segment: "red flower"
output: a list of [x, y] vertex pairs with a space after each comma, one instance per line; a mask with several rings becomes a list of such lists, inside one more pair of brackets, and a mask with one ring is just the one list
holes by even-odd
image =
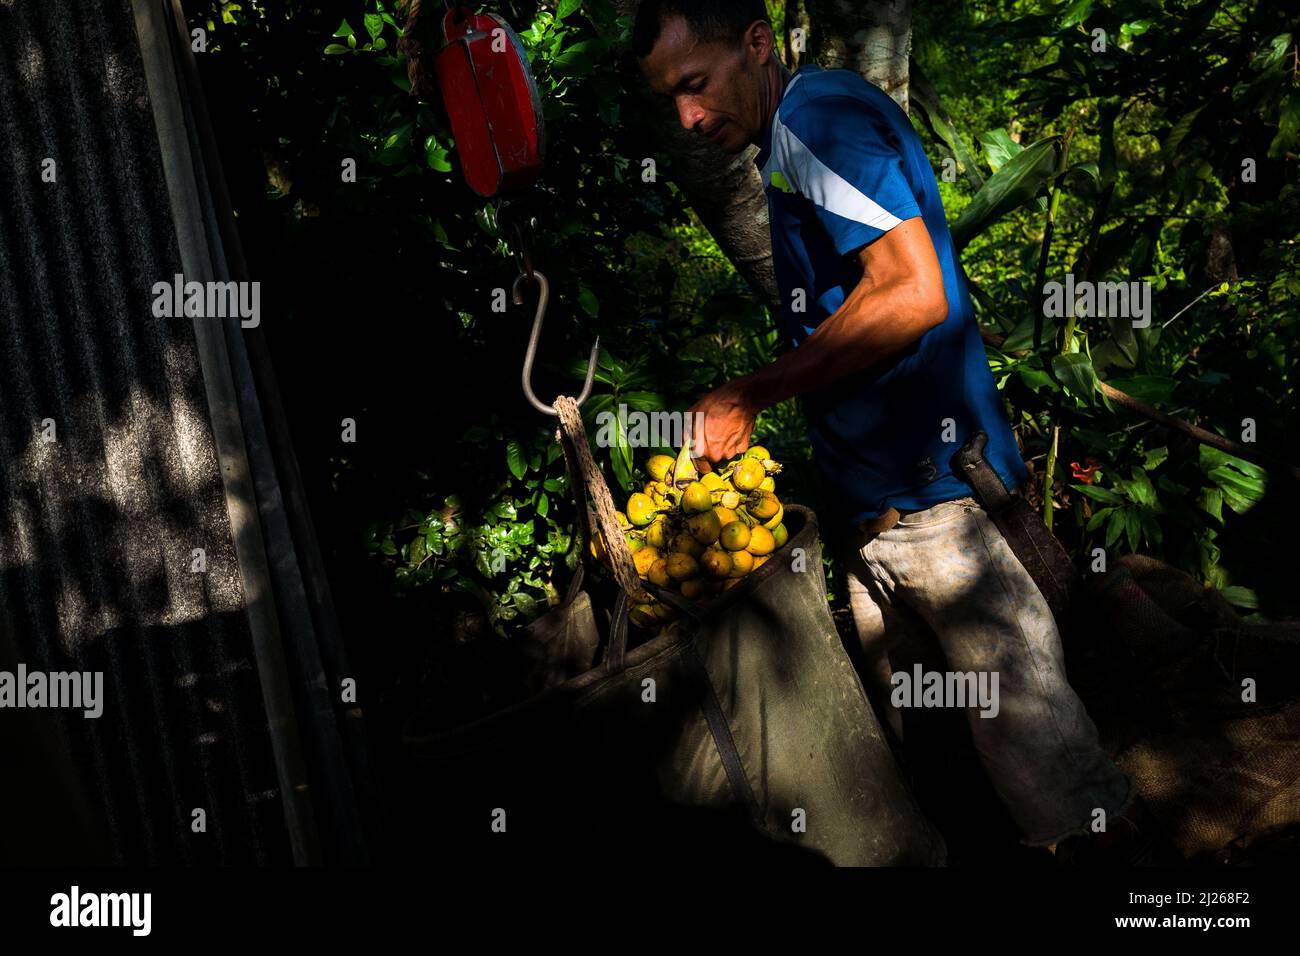
[[1071, 462], [1072, 473], [1074, 478], [1086, 484], [1093, 484], [1094, 474], [1100, 466], [1094, 458], [1090, 457], [1087, 460], [1087, 467], [1081, 466], [1079, 462]]

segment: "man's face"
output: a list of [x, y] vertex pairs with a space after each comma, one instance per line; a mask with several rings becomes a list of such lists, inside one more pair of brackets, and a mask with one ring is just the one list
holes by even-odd
[[675, 17], [664, 21], [659, 38], [650, 54], [639, 63], [654, 93], [673, 99], [682, 127], [697, 132], [728, 153], [740, 153], [751, 143], [760, 140], [769, 118], [763, 115], [764, 44], [761, 40], [756, 44], [748, 38], [729, 44], [701, 41], [693, 34], [683, 18]]

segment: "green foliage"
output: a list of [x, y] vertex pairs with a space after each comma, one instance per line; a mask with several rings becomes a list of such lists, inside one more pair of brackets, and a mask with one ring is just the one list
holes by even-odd
[[[1006, 336], [989, 358], [1036, 474], [1032, 495], [1058, 518], [1054, 529], [1083, 556], [1096, 546], [1149, 553], [1177, 563], [1252, 609], [1267, 590], [1276, 613], [1296, 613], [1296, 600], [1282, 580], [1292, 569], [1246, 556], [1255, 513], [1281, 514], [1262, 469], [1116, 408], [1097, 389], [1097, 379], [1169, 413], [1240, 441], [1246, 419], [1280, 451], [1295, 434], [1295, 294], [1300, 258], [1294, 165], [1276, 161], [1297, 149], [1296, 15], [1272, 4], [1073, 0], [1050, 9], [1014, 1], [965, 5], [961, 16], [917, 7], [913, 50], [952, 121], [936, 124], [933, 96], [922, 99], [918, 127], [943, 153], [969, 158], [968, 142], [980, 145], [987, 168], [972, 181], [941, 185], [982, 322]], [[1066, 273], [1093, 281], [1152, 283], [1152, 320], [1145, 329], [1119, 316], [1048, 317], [1039, 282], [1062, 282]], [[1221, 281], [1222, 262], [1211, 266], [1215, 235], [1231, 237], [1230, 259], [1241, 281]], [[1262, 585], [1256, 591], [1231, 584], [1224, 548]], [[1075, 474], [1090, 474], [1091, 484], [1069, 480], [1066, 462]], [[1097, 49], [1098, 29], [1105, 33], [1106, 50]], [[1076, 463], [1096, 462], [1095, 475]]]
[[[524, 404], [518, 380], [534, 302], [501, 314], [492, 308], [519, 273], [512, 235], [498, 220], [498, 207], [473, 195], [463, 183], [454, 139], [440, 100], [412, 100], [405, 61], [398, 49], [401, 19], [392, 0], [357, 0], [341, 18], [338, 5], [246, 2], [229, 8], [201, 65], [226, 70], [256, 109], [241, 118], [241, 131], [268, 160], [264, 259], [298, 283], [287, 299], [295, 322], [313, 322], [319, 314], [382, 315], [399, 302], [402, 316], [355, 325], [345, 341], [312, 343], [311, 376], [332, 383], [303, 416], [314, 421], [371, 409], [370, 429], [346, 460], [333, 450], [332, 502], [348, 525], [327, 531], [343, 555], [361, 540], [384, 589], [437, 618], [420, 626], [465, 639], [456, 620], [469, 615], [504, 636], [554, 603], [578, 557], [573, 506], [553, 423]], [[662, 173], [665, 160], [631, 104], [635, 65], [622, 54], [630, 24], [605, 0], [506, 4], [493, 9], [516, 29], [537, 82], [546, 125], [546, 161], [540, 182], [516, 206], [534, 230], [533, 261], [550, 279], [551, 300], [533, 384], [542, 399], [579, 390], [591, 341], [599, 335], [602, 355], [594, 392], [582, 409], [590, 426], [601, 410], [686, 410], [705, 390], [768, 359], [775, 341], [758, 304]], [[595, 450], [615, 494], [637, 485], [644, 456], [618, 446]], [[436, 50], [440, 7], [428, 3], [420, 34]], [[642, 156], [662, 164], [656, 184], [641, 181]], [[357, 182], [340, 181], [342, 158], [357, 160]], [[473, 369], [472, 391], [464, 391], [456, 372]], [[276, 262], [283, 249], [302, 257], [301, 263]], [[336, 449], [335, 435], [323, 434], [318, 445]], [[292, 348], [317, 337], [305, 329]]]
[[[1096, 380], [1234, 439], [1248, 417], [1275, 448], [1294, 435], [1300, 204], [1293, 161], [1300, 110], [1295, 74], [1297, 18], [1274, 4], [1078, 0], [1048, 8], [1018, 0], [915, 6], [913, 47], [949, 117], [924, 106], [937, 157], [954, 155], [965, 178], [939, 183], [983, 324], [1007, 337], [988, 357], [1035, 475], [1035, 502], [1050, 496], [1058, 534], [1083, 558], [1096, 546], [1152, 552], [1195, 572], [1245, 608], [1294, 607], [1282, 566], [1254, 553], [1248, 543], [1278, 512], [1277, 483], [1251, 465], [1109, 406]], [[454, 618], [479, 615], [488, 629], [506, 635], [554, 602], [580, 550], [553, 424], [525, 405], [517, 382], [533, 306], [493, 311], [519, 271], [510, 231], [463, 184], [455, 142], [441, 102], [412, 100], [392, 0], [352, 0], [345, 4], [208, 2], [209, 53], [199, 61], [223, 99], [264, 179], [236, 192], [251, 259], [283, 278], [284, 319], [267, 330], [304, 358], [280, 372], [289, 400], [307, 403], [295, 420], [327, 423], [298, 438], [331, 466], [328, 490], [341, 520], [323, 531], [335, 555], [366, 554], [353, 569], [373, 595], [398, 594], [423, 633], [464, 637]], [[711, 387], [772, 361], [782, 345], [771, 323], [670, 183], [665, 159], [632, 100], [635, 67], [622, 53], [629, 25], [606, 0], [508, 2], [494, 9], [516, 28], [536, 77], [546, 122], [547, 158], [540, 182], [515, 209], [535, 228], [534, 264], [549, 277], [552, 297], [534, 383], [541, 398], [578, 391], [592, 339], [601, 337], [601, 362], [584, 415], [593, 433], [600, 412], [686, 410]], [[1153, 322], [1145, 329], [1121, 319], [1044, 317], [1039, 270], [1047, 282], [1071, 272], [1096, 280], [1153, 282]], [[762, 413], [756, 437], [787, 465], [782, 481], [792, 500], [819, 505], [800, 409], [788, 402]], [[643, 457], [619, 442], [595, 452], [616, 495], [641, 485]], [[1216, 229], [1231, 235], [1238, 282], [1206, 271]], [[332, 423], [361, 409], [363, 439], [343, 457]], [[316, 335], [320, 315], [349, 316], [345, 336]], [[1047, 455], [1057, 428], [1060, 465], [1044, 490]], [[653, 155], [661, 165], [656, 184], [641, 181], [641, 159]], [[356, 160], [357, 182], [341, 181], [340, 162]], [[1256, 161], [1257, 182], [1242, 182], [1242, 158]], [[1095, 28], [1109, 36], [1106, 54], [1091, 50]]]
[[[552, 502], [570, 494], [558, 444], [533, 431], [523, 438], [510, 436], [504, 424], [495, 420], [486, 425], [473, 425], [462, 437], [458, 451], [491, 475], [491, 459], [503, 457], [507, 476], [485, 494], [469, 495], [448, 494], [425, 511], [407, 510], [398, 523], [371, 523], [366, 530], [366, 550], [392, 567], [397, 593], [431, 585], [473, 596], [485, 613], [488, 626], [504, 637], [510, 622], [531, 619], [560, 599], [550, 577], [555, 565], [577, 566], [577, 543], [570, 528], [553, 514]], [[439, 483], [431, 476], [425, 476], [432, 498]]]
[[951, 228], [953, 238], [959, 249], [1003, 215], [1033, 201], [1057, 172], [1059, 144], [1054, 138], [1041, 141], [1026, 149], [1018, 146], [1013, 150], [998, 142], [992, 148], [986, 142], [986, 151], [993, 174], [982, 186]]

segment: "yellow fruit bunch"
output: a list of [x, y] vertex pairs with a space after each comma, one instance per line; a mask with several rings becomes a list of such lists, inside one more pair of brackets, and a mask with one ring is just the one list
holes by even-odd
[[[669, 455], [653, 455], [646, 464], [651, 481], [627, 500], [625, 511], [618, 513], [639, 576], [694, 601], [705, 603], [735, 585], [768, 560], [788, 539], [783, 507], [776, 494], [774, 477], [782, 468], [762, 446], [755, 446], [714, 472], [705, 459], [691, 459], [687, 445], [675, 460]], [[677, 609], [654, 598], [644, 587], [634, 598], [629, 620], [640, 628], [652, 629], [679, 616]], [[593, 555], [606, 562], [603, 546], [593, 539]]]

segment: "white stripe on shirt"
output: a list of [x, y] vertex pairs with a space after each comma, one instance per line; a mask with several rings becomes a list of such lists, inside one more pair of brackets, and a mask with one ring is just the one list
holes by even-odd
[[902, 222], [820, 161], [803, 142], [779, 120], [779, 111], [773, 122], [771, 152], [763, 171], [764, 184], [770, 181], [770, 174], [773, 169], [780, 170], [792, 187], [817, 205], [834, 214], [887, 232]]

